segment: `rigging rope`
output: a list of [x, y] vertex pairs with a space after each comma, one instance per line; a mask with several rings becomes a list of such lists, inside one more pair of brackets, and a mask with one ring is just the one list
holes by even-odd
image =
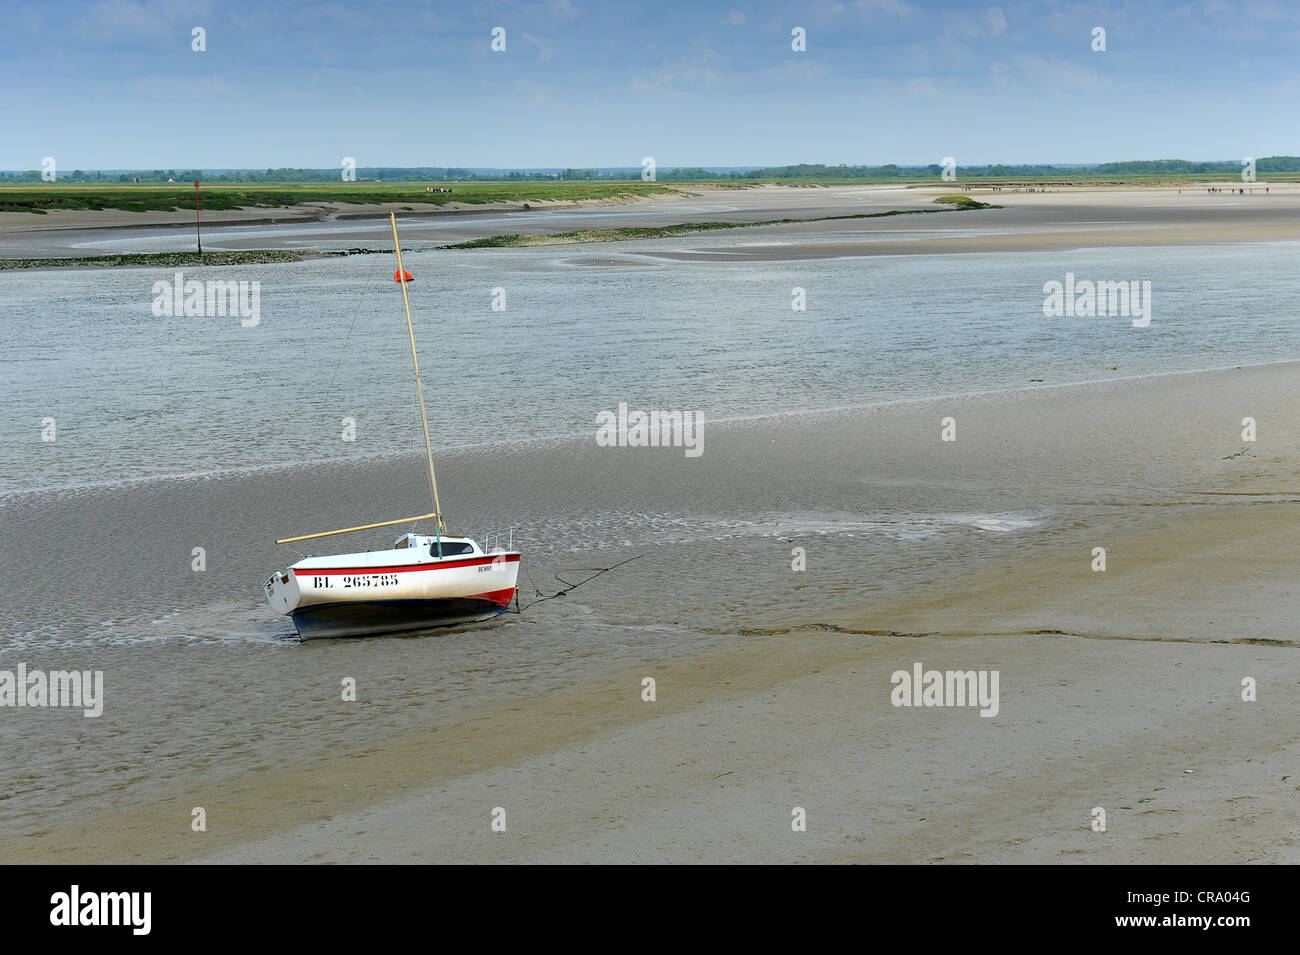
[[366, 294], [375, 280], [375, 270], [369, 270], [371, 275], [358, 298], [358, 304], [338, 357], [335, 368], [324, 395], [328, 394], [334, 383], [343, 358], [346, 353], [347, 346], [361, 310], [365, 302]]

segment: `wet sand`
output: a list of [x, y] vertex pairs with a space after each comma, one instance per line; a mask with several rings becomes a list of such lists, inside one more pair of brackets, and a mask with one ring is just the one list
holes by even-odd
[[[1044, 193], [980, 190], [964, 193], [959, 183], [918, 189], [898, 186], [763, 187], [739, 190], [701, 190], [689, 197], [564, 206], [535, 203], [533, 209], [476, 207], [402, 213], [404, 241], [412, 246], [449, 244], [506, 233], [546, 234], [584, 230], [650, 227], [698, 221], [749, 223], [781, 218], [819, 218], [898, 210], [934, 209], [937, 195], [966, 194], [1003, 208], [927, 215], [784, 224], [737, 230], [736, 242], [720, 245], [715, 231], [703, 246], [688, 235], [654, 255], [684, 261], [741, 257], [775, 261], [850, 256], [1282, 241], [1300, 239], [1300, 184], [1254, 184], [1245, 195], [1206, 193], [1206, 187], [1070, 187]], [[192, 243], [192, 219], [148, 219], [149, 213], [98, 212], [38, 216], [0, 213], [0, 257], [46, 257], [132, 251], [166, 251]], [[389, 249], [385, 209], [312, 210], [260, 210], [256, 216], [231, 211], [226, 218], [253, 225], [221, 225], [217, 214], [203, 233], [209, 249]], [[144, 227], [150, 221], [173, 221], [172, 225]], [[601, 246], [617, 252], [619, 242]]]
[[[403, 201], [383, 203], [309, 202], [277, 207], [249, 207], [203, 211], [202, 222], [214, 225], [253, 225], [292, 222], [327, 222], [362, 218], [386, 220], [390, 212], [402, 217], [432, 217], [521, 210], [525, 204], [541, 211], [631, 204], [642, 200], [634, 198], [597, 198], [565, 200], [537, 200], [481, 203], [449, 202], [436, 205]], [[190, 209], [135, 211], [110, 208], [101, 210], [54, 210], [39, 214], [0, 211], [0, 234], [107, 229], [135, 229], [168, 226], [184, 229], [194, 227], [194, 213]]]
[[[586, 600], [609, 600], [623, 586], [643, 593], [638, 609], [614, 617], [640, 660], [593, 654], [547, 686], [522, 671], [511, 695], [453, 709], [414, 697], [405, 723], [374, 729], [384, 701], [364, 695], [360, 710], [328, 706], [329, 688], [361, 658], [364, 640], [303, 651], [270, 672], [223, 675], [321, 701], [294, 751], [248, 760], [231, 754], [156, 784], [0, 835], [0, 858], [52, 861], [418, 861], [1294, 862], [1300, 672], [1297, 518], [1300, 495], [1300, 365], [1279, 365], [932, 401], [719, 426], [694, 472], [678, 456], [634, 459], [570, 442], [528, 450], [537, 508], [552, 513], [591, 499], [652, 510], [671, 497], [687, 530], [696, 512], [786, 513], [792, 528], [755, 550], [729, 543], [674, 547]], [[978, 534], [914, 577], [877, 586], [894, 568], [873, 565], [862, 545], [798, 530], [798, 514], [862, 519], [919, 510], [1005, 507], [1008, 501], [1056, 514], [1051, 533]], [[920, 661], [928, 669], [996, 669], [1001, 675], [1000, 713], [984, 719], [976, 709], [892, 707], [890, 674]], [[409, 659], [433, 641], [405, 640], [393, 670], [412, 682], [435, 681], [439, 653]], [[659, 629], [689, 619], [714, 639], [666, 650]], [[258, 479], [204, 490], [210, 508], [248, 498]], [[808, 571], [790, 571], [790, 540], [807, 545]], [[345, 468], [334, 470], [340, 499], [362, 482]], [[958, 441], [938, 441], [939, 417], [957, 417]], [[1259, 421], [1259, 442], [1240, 441], [1241, 416]], [[207, 809], [208, 832], [190, 832], [191, 807]], [[1242, 678], [1258, 680], [1258, 701], [1241, 701]], [[807, 832], [790, 830], [793, 807], [807, 810]], [[1107, 832], [1089, 829], [1094, 807], [1106, 809]], [[1107, 570], [1092, 570], [1094, 545], [1108, 549]], [[657, 700], [641, 700], [643, 677], [657, 680]], [[491, 831], [493, 808], [506, 809], [506, 832]], [[724, 579], [692, 583], [709, 566]], [[497, 475], [518, 470], [500, 456]]]

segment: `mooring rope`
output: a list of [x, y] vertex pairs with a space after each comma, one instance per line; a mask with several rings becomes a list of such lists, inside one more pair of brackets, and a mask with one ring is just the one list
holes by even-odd
[[591, 572], [589, 576], [577, 582], [571, 582], [565, 579], [557, 572], [555, 576], [558, 581], [567, 586], [552, 594], [545, 594], [538, 588], [528, 570], [529, 581], [533, 586], [537, 597], [528, 604], [520, 606], [517, 588], [515, 598], [516, 609], [512, 613], [521, 614], [525, 610], [534, 605], [556, 597], [562, 596], [599, 576], [640, 558], [645, 555], [636, 555], [613, 565], [601, 568], [572, 568], [580, 572]]

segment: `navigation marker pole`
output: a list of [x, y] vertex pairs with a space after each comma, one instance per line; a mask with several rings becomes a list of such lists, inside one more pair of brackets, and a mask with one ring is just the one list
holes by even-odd
[[199, 190], [200, 182], [195, 180], [194, 184], [196, 193], [196, 236], [198, 248], [198, 255], [202, 256], [200, 225], [200, 207]]

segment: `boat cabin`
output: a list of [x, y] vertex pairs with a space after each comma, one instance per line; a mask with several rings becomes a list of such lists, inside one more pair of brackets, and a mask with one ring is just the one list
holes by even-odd
[[407, 533], [398, 538], [394, 545], [394, 549], [414, 548], [427, 553], [434, 558], [443, 557], [483, 555], [483, 551], [476, 542], [469, 538], [443, 536], [439, 538], [435, 536]]

